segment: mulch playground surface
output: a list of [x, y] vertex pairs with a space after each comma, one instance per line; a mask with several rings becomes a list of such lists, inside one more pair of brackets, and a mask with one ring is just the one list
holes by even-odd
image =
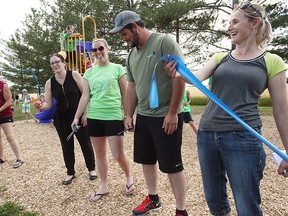
[[[14, 123], [14, 129], [24, 155], [24, 164], [18, 169], [12, 169], [15, 158], [10, 146], [4, 138], [5, 163], [0, 165], [0, 204], [10, 201], [24, 206], [27, 210], [37, 212], [41, 215], [50, 216], [100, 216], [104, 215], [113, 216], [121, 216], [132, 215], [131, 210], [143, 201], [147, 193], [141, 166], [132, 162], [133, 142], [133, 133], [125, 133], [125, 147], [127, 155], [131, 158], [132, 170], [136, 187], [135, 193], [130, 196], [124, 195], [125, 179], [124, 174], [112, 157], [108, 148], [109, 166], [109, 185], [110, 193], [96, 203], [90, 202], [88, 198], [90, 194], [96, 191], [99, 185], [99, 179], [90, 181], [78, 143], [75, 143], [76, 161], [76, 177], [70, 185], [66, 186], [61, 184], [66, 174], [59, 140], [53, 125], [37, 124], [32, 120], [28, 122], [20, 121]], [[189, 125], [185, 124], [183, 130], [183, 145], [182, 150], [187, 188], [187, 209], [190, 216], [199, 216], [210, 215], [204, 198], [196, 144], [196, 137]], [[267, 157], [267, 162], [264, 177], [261, 183], [262, 207], [265, 216], [288, 216], [288, 207], [287, 203], [288, 191], [288, 179], [285, 179], [277, 174], [277, 166], [271, 156], [272, 151], [265, 146]], [[166, 175], [159, 172], [158, 187], [160, 197], [162, 201], [162, 209], [149, 215], [166, 216], [175, 216], [174, 198]], [[262, 131], [264, 137], [282, 150], [282, 145], [272, 116], [262, 117], [264, 125]], [[234, 216], [236, 214], [235, 207], [230, 190], [229, 195]], [[201, 115], [195, 115], [194, 119], [197, 124]]]

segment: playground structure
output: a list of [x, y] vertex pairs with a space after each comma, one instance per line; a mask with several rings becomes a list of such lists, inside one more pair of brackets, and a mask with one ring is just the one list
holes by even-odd
[[[94, 19], [90, 16], [85, 16], [82, 20], [82, 34], [70, 36], [68, 36], [76, 40], [76, 54], [74, 57], [72, 51], [72, 58], [69, 57], [71, 56], [67, 56], [68, 61], [67, 68], [67, 69], [71, 70], [75, 69], [78, 70], [81, 75], [85, 75], [84, 74], [87, 68], [87, 64], [89, 60], [92, 65], [91, 50], [92, 52], [92, 42], [86, 41], [85, 26], [85, 22], [87, 19], [91, 19], [93, 23], [94, 31], [94, 38], [97, 38], [96, 33], [96, 23]], [[19, 73], [31, 73], [34, 79], [34, 86], [36, 86], [38, 90], [38, 93], [40, 96], [41, 92], [41, 87], [38, 81], [37, 77], [35, 73], [35, 69], [10, 69], [2, 68], [4, 69], [0, 69], [1, 74], [6, 72]], [[71, 63], [71, 58], [73, 62], [76, 62], [76, 68], [73, 68], [73, 66]], [[61, 33], [60, 39], [60, 43], [62, 47], [62, 42], [61, 44], [63, 33]], [[70, 54], [70, 52], [67, 53]], [[75, 59], [76, 61], [73, 60]]]
[[[69, 48], [70, 41], [68, 41], [68, 44], [67, 69], [72, 70], [78, 70], [81, 75], [83, 76], [87, 68], [87, 64], [89, 60], [91, 64], [92, 62], [91, 54], [92, 48], [92, 42], [86, 41], [85, 28], [85, 22], [87, 19], [91, 19], [93, 23], [94, 29], [94, 38], [98, 38], [96, 36], [96, 23], [94, 19], [90, 16], [85, 16], [82, 20], [82, 35], [80, 34], [68, 36], [68, 38], [72, 38], [74, 42], [75, 40], [76, 42], [76, 51], [74, 56], [74, 53]], [[63, 33], [61, 33], [60, 36], [60, 43], [62, 49], [62, 45], [61, 41], [63, 40]], [[75, 64], [77, 65], [73, 65], [73, 62], [77, 63]]]

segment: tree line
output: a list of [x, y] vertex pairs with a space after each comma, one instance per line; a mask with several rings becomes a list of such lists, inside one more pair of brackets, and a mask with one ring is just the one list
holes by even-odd
[[[227, 21], [232, 10], [232, 6], [228, 4], [226, 0], [216, 0], [207, 2], [203, 0], [130, 0], [125, 1], [121, 0], [56, 0], [53, 5], [47, 0], [40, 0], [41, 6], [39, 9], [31, 8], [31, 12], [27, 14], [21, 29], [17, 29], [14, 34], [10, 36], [8, 40], [1, 40], [2, 45], [6, 48], [0, 52], [1, 57], [7, 61], [1, 63], [1, 68], [18, 69], [16, 70], [34, 69], [40, 85], [44, 86], [46, 80], [53, 75], [49, 63], [50, 54], [60, 51], [60, 35], [65, 29], [67, 25], [71, 24], [75, 26], [75, 32], [80, 32], [82, 35], [82, 18], [88, 15], [92, 17], [96, 22], [96, 31], [98, 39], [104, 37], [108, 42], [111, 47], [110, 60], [117, 63], [125, 64], [125, 53], [128, 53], [129, 47], [124, 44], [118, 35], [111, 35], [107, 33], [113, 28], [115, 16], [122, 10], [132, 10], [139, 13], [147, 28], [159, 32], [172, 34], [183, 49], [189, 63], [193, 66], [199, 65], [205, 61], [211, 56], [212, 52], [231, 49], [231, 45], [223, 42], [229, 40], [226, 33]], [[288, 61], [288, 55], [287, 51], [288, 46], [287, 27], [288, 17], [286, 0], [281, 0], [274, 4], [266, 4], [266, 9], [274, 30], [274, 38], [269, 48], [272, 52], [279, 54], [285, 61]], [[25, 88], [32, 92], [35, 84], [33, 79], [29, 73], [8, 73], [4, 74], [5, 78], [14, 83], [14, 90]], [[85, 31], [86, 41], [92, 41], [94, 36], [94, 29], [92, 21], [87, 20], [85, 24]]]

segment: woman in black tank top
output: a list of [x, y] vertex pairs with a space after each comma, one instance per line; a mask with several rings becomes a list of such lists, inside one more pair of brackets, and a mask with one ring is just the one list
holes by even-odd
[[[65, 165], [67, 169], [67, 175], [63, 182], [64, 186], [70, 184], [75, 177], [75, 171], [74, 166], [75, 162], [74, 145], [74, 139], [73, 135], [70, 139], [66, 139], [72, 133], [71, 125], [81, 96], [82, 90], [83, 80], [79, 73], [75, 71], [66, 71], [64, 57], [58, 54], [53, 54], [49, 61], [54, 74], [45, 84], [45, 95], [46, 101], [40, 105], [35, 106], [42, 110], [46, 110], [50, 108], [52, 104], [52, 98], [56, 98], [56, 108], [53, 123], [56, 129], [60, 139], [62, 148]], [[93, 148], [89, 138], [86, 133], [87, 119], [85, 113], [81, 119], [81, 127], [74, 133], [81, 147], [89, 174], [89, 179], [94, 180], [97, 178], [95, 170], [95, 158]]]

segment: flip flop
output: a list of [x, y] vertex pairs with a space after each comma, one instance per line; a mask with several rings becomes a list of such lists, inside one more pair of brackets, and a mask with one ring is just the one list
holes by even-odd
[[[109, 194], [109, 192], [103, 193], [98, 193], [96, 192], [89, 197], [89, 201], [93, 202], [97, 202], [99, 200], [104, 196], [108, 194]], [[99, 198], [96, 198], [97, 197]]]
[[134, 183], [130, 184], [128, 187], [128, 185], [124, 185], [126, 186], [126, 190], [125, 193], [126, 195], [130, 195], [134, 193], [135, 188]]

